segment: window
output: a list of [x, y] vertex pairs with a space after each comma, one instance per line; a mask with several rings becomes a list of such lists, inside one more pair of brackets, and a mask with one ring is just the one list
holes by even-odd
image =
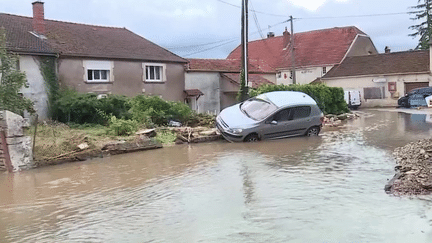
[[292, 120], [304, 118], [309, 117], [311, 112], [311, 107], [309, 106], [299, 106], [301, 107], [296, 107], [292, 109], [291, 118]]
[[324, 67], [322, 69], [322, 73], [324, 76], [327, 72], [327, 69], [328, 68]]
[[113, 82], [112, 69], [113, 71], [113, 62], [109, 61], [93, 61], [85, 60], [83, 63], [84, 67], [86, 71], [85, 75], [84, 80], [90, 83], [91, 82]]
[[166, 74], [165, 76], [166, 70], [166, 65], [164, 64], [149, 63], [145, 63], [144, 65], [143, 63], [144, 74], [144, 78], [143, 80], [147, 82], [165, 82], [166, 80]]
[[293, 71], [290, 71], [290, 79], [293, 79]]
[[87, 81], [93, 81], [98, 82], [96, 81], [105, 82], [109, 82], [109, 70], [96, 70], [88, 69], [87, 72]]
[[280, 122], [284, 121], [288, 121], [290, 117], [290, 113], [291, 109], [289, 108], [287, 109], [285, 109], [280, 111], [276, 114], [274, 115], [273, 120]]
[[384, 99], [385, 97], [385, 88], [383, 87], [366, 87], [368, 88], [364, 88], [364, 99]]

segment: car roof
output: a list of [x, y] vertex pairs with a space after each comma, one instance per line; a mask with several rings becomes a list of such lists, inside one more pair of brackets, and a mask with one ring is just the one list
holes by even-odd
[[264, 100], [268, 100], [275, 104], [276, 106], [281, 107], [292, 105], [316, 105], [316, 103], [314, 99], [313, 99], [308, 95], [304, 93], [295, 91], [273, 91], [275, 92], [270, 92], [258, 95], [256, 98], [262, 99]]

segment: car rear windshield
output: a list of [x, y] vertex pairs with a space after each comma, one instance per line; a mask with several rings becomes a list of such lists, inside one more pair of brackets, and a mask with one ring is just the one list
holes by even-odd
[[265, 118], [269, 115], [273, 113], [277, 108], [277, 106], [270, 102], [260, 99], [253, 98], [255, 99], [250, 99], [244, 102], [240, 107], [243, 113], [244, 113], [249, 117], [255, 120], [261, 120]]

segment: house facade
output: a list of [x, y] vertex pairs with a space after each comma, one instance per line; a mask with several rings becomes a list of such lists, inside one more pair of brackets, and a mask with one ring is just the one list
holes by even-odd
[[46, 56], [56, 58], [56, 67], [59, 83], [62, 88], [70, 88], [80, 92], [103, 94], [117, 94], [129, 96], [134, 96], [140, 94], [157, 95], [164, 99], [183, 102], [185, 98], [184, 89], [185, 85], [184, 66], [188, 61], [124, 28], [107, 27], [50, 20], [44, 19], [44, 3], [36, 0], [33, 4], [33, 17], [27, 17], [0, 13], [0, 26], [6, 29], [7, 49], [20, 55], [19, 69], [26, 72], [30, 87], [22, 91], [24, 95], [35, 101], [37, 111], [42, 118], [47, 118], [47, 93], [45, 81], [40, 71], [41, 67], [39, 57]]
[[410, 51], [378, 54], [376, 55], [347, 57], [341, 64], [336, 66], [320, 79], [316, 81], [324, 83], [332, 87], [341, 87], [345, 90], [356, 90], [360, 91], [362, 102], [362, 107], [372, 107], [397, 106], [397, 100], [411, 90], [415, 88], [432, 86], [431, 63], [431, 55], [429, 50], [420, 50], [418, 51]]
[[[293, 70], [295, 70], [295, 83], [300, 84], [307, 84], [324, 75], [336, 65], [342, 62], [346, 57], [355, 56], [370, 55], [378, 53], [370, 37], [356, 27], [349, 26], [303, 32], [292, 35], [286, 29], [281, 36], [268, 35], [267, 39], [260, 40], [249, 42], [248, 46], [249, 50], [249, 58], [262, 61], [276, 70], [276, 84], [294, 84], [294, 79]], [[233, 59], [240, 58], [241, 50], [240, 45], [228, 55], [227, 59]]]
[[[222, 59], [188, 59], [188, 63], [186, 67], [185, 80], [185, 90], [194, 89], [198, 89], [203, 93], [196, 101], [196, 106], [191, 106], [195, 111], [202, 113], [218, 114], [223, 109], [238, 102], [236, 98], [240, 87], [240, 76], [241, 64], [240, 60]], [[255, 88], [263, 84], [273, 84], [276, 82], [275, 77], [275, 71], [264, 63], [251, 60], [248, 67], [250, 71], [248, 76], [249, 80], [248, 86]]]

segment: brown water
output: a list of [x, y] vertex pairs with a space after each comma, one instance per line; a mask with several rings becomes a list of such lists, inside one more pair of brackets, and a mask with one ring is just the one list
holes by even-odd
[[383, 188], [387, 180], [393, 176], [394, 161], [390, 152], [396, 147], [418, 139], [431, 137], [432, 124], [427, 123], [428, 117], [421, 115], [371, 111], [372, 115], [348, 122], [344, 128], [327, 129], [318, 137], [310, 138], [303, 137], [261, 142], [252, 144], [219, 142], [204, 144], [184, 145], [81, 162], [48, 167], [11, 174], [0, 174], [0, 242], [432, 242], [432, 201], [431, 197], [417, 198], [399, 198], [385, 194]]

